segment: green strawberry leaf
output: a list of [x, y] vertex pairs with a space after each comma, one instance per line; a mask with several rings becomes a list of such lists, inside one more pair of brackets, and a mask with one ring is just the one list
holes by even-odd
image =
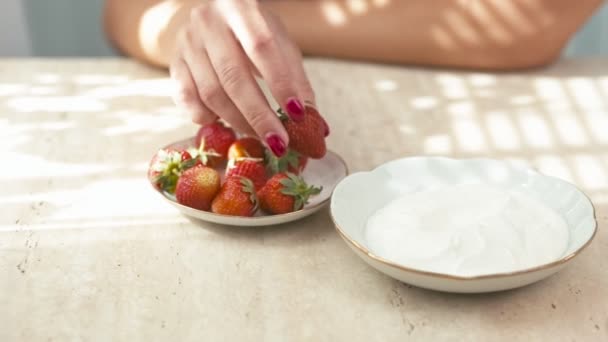
[[284, 188], [295, 189], [297, 188], [297, 183], [290, 179], [286, 178], [280, 180], [280, 184], [284, 186]]
[[246, 193], [250, 194], [249, 198], [251, 202], [255, 207], [257, 211], [258, 204], [258, 200], [253, 182], [248, 178], [246, 177], [240, 177], [240, 181], [243, 186], [242, 190]]
[[[299, 168], [300, 160], [300, 155], [297, 151], [290, 149], [289, 149], [287, 153], [284, 157], [288, 165], [295, 169]], [[283, 171], [287, 171], [287, 167], [286, 169]]]
[[180, 166], [182, 171], [184, 171], [196, 165], [197, 159], [193, 158], [187, 160], [183, 162], [182, 162]]
[[303, 208], [304, 204], [304, 202], [301, 197], [297, 197], [294, 202], [294, 211], [297, 211]]
[[298, 196], [299, 194], [300, 193], [295, 190], [287, 188], [283, 188], [281, 191], [282, 194], [293, 196]]
[[309, 186], [302, 177], [295, 175], [291, 173], [287, 173], [287, 178], [282, 179], [280, 182], [283, 186], [281, 193], [294, 197], [294, 210], [299, 210], [307, 204], [310, 197], [318, 194], [322, 191], [322, 187]]
[[323, 188], [321, 185], [321, 187], [317, 187], [311, 186], [309, 189], [309, 194], [312, 195], [317, 195], [321, 193]]

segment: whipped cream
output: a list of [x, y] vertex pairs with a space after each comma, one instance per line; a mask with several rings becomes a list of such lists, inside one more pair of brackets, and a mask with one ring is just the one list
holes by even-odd
[[462, 276], [471, 276], [515, 271], [549, 263], [563, 256], [568, 246], [569, 232], [567, 224], [561, 216], [532, 196], [482, 184], [451, 186], [408, 194], [394, 200], [369, 217], [366, 227], [365, 236], [368, 247], [376, 255], [408, 267], [422, 270]]

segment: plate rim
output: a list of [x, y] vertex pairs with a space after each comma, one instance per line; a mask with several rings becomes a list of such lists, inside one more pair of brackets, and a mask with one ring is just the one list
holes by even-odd
[[[257, 226], [264, 226], [273, 225], [290, 222], [299, 219], [299, 216], [303, 214], [303, 211], [311, 211], [313, 212], [328, 204], [331, 199], [335, 189], [341, 181], [350, 175], [350, 171], [346, 162], [340, 155], [332, 150], [328, 149], [326, 154], [330, 154], [336, 158], [344, 168], [345, 174], [336, 184], [327, 197], [327, 198], [318, 203], [308, 207], [305, 207], [297, 211], [283, 214], [248, 217], [219, 214], [208, 211], [200, 210], [186, 206], [175, 201], [168, 197], [163, 191], [156, 188], [150, 184], [155, 191], [157, 193], [171, 204], [175, 206], [183, 213], [183, 210], [193, 210], [216, 218], [219, 220], [233, 220], [246, 221], [253, 224], [247, 224], [247, 226], [255, 226], [254, 221], [266, 221], [271, 218], [275, 218], [282, 222], [272, 223], [262, 223]], [[175, 141], [160, 148], [165, 149], [175, 145], [183, 144], [196, 138], [193, 136], [191, 137]], [[246, 226], [246, 225], [234, 223], [222, 223], [223, 225], [240, 226]], [[201, 220], [214, 223], [217, 222], [204, 219], [196, 216], [188, 215], [189, 216]]]
[[[545, 175], [529, 167], [523, 167], [504, 160], [488, 158], [462, 158], [413, 156], [409, 157], [395, 159], [382, 164], [369, 171], [359, 172], [358, 173], [371, 173], [391, 163], [403, 160], [422, 159], [433, 159], [457, 162], [497, 162], [504, 163], [519, 170], [533, 173], [566, 184], [570, 186], [587, 200], [591, 207], [593, 220], [593, 232], [586, 242], [571, 253], [565, 255], [554, 261], [536, 266], [514, 271], [485, 274], [470, 276], [463, 276], [423, 270], [405, 266], [372, 253], [369, 249], [350, 237], [337, 222], [333, 212], [334, 203], [332, 199], [329, 212], [332, 220], [337, 231], [343, 240], [347, 242], [371, 259], [389, 267], [423, 276], [448, 280], [465, 281], [471, 281], [493, 279], [497, 279], [528, 274], [550, 269], [566, 263], [583, 252], [591, 243], [597, 234], [598, 228], [595, 206], [588, 196], [575, 185], [571, 183], [556, 177]], [[350, 176], [358, 174], [354, 173], [345, 177], [337, 184], [332, 193]]]

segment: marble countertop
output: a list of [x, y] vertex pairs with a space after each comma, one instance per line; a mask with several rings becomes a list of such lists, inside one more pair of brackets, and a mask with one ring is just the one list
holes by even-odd
[[542, 172], [574, 182], [589, 195], [595, 205], [599, 231], [593, 243], [565, 269], [549, 279], [521, 289], [485, 295], [454, 295], [423, 290], [393, 280], [368, 266], [343, 243], [333, 227], [327, 210], [295, 223], [269, 228], [232, 228], [188, 220], [153, 191], [144, 177], [149, 159], [158, 147], [193, 134], [196, 130], [187, 117], [176, 110], [168, 96], [170, 87], [166, 73], [123, 59], [0, 59], [0, 341], [243, 341], [503, 341], [608, 341], [608, 70], [608, 59], [564, 60], [547, 69], [509, 74], [432, 70], [310, 59], [305, 64], [317, 93], [319, 106], [333, 129], [328, 146], [343, 156], [352, 171], [368, 170], [393, 158], [416, 155], [443, 155], [457, 157], [494, 157], [529, 164]]

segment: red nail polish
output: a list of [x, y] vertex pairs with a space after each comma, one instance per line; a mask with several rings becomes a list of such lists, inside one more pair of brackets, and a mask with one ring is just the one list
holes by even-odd
[[324, 125], [324, 136], [326, 137], [330, 135], [330, 129], [328, 124], [325, 119], [322, 119], [322, 121]]
[[270, 133], [266, 135], [266, 142], [268, 146], [271, 150], [275, 156], [280, 157], [284, 155], [286, 151], [286, 147], [284, 142], [283, 141], [278, 135], [273, 133]]
[[305, 112], [304, 107], [301, 103], [297, 98], [290, 98], [287, 103], [286, 105], [286, 109], [290, 116], [292, 120], [297, 121], [299, 121], [303, 119]]

